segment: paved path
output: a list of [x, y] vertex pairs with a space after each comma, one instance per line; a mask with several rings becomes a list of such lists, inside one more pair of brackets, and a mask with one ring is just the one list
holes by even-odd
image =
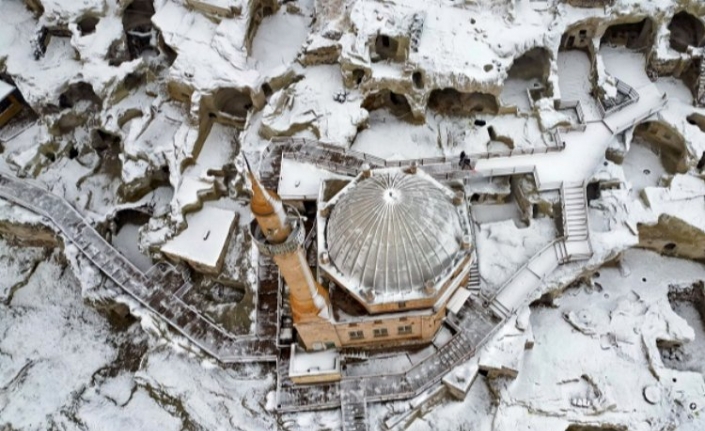
[[368, 423], [365, 393], [362, 380], [345, 380], [340, 383], [342, 420], [343, 431], [366, 431], [368, 428]]
[[[45, 217], [101, 271], [126, 293], [142, 305], [166, 321], [171, 327], [205, 352], [224, 363], [276, 361], [276, 348], [273, 336], [238, 336], [230, 333], [183, 300], [176, 292], [188, 290], [181, 277], [174, 277], [173, 270], [167, 265], [159, 265], [145, 274], [138, 269], [101, 236], [67, 201], [31, 181], [19, 179], [7, 173], [0, 172], [0, 197]], [[258, 317], [262, 323], [273, 318], [276, 323], [276, 311], [258, 308]], [[259, 292], [266, 296], [276, 292], [276, 284], [273, 292]], [[262, 301], [263, 307], [271, 301]]]
[[[281, 353], [278, 360], [277, 409], [282, 412], [292, 412], [336, 408], [341, 407], [341, 397], [347, 400], [348, 395], [340, 392], [346, 388], [363, 388], [365, 402], [377, 402], [409, 399], [419, 395], [424, 391], [440, 382], [443, 377], [457, 365], [470, 358], [501, 324], [499, 320], [495, 319], [479, 304], [470, 300], [463, 309], [463, 318], [458, 324], [460, 331], [436, 352], [405, 371], [395, 374], [359, 376], [344, 376], [341, 382], [312, 385], [294, 385], [288, 377], [289, 361], [288, 349]], [[357, 394], [354, 399], [361, 399], [361, 395]]]
[[[415, 163], [439, 180], [457, 179], [466, 181], [474, 178], [533, 173], [539, 190], [560, 189], [563, 218], [563, 236], [548, 244], [514, 274], [492, 298], [485, 298], [490, 312], [503, 321], [521, 306], [540, 285], [545, 277], [563, 263], [591, 258], [592, 254], [589, 236], [588, 215], [585, 181], [592, 173], [596, 165], [604, 156], [606, 148], [613, 136], [658, 111], [665, 105], [665, 96], [652, 90], [656, 87], [647, 86], [642, 90], [646, 93], [636, 102], [608, 114], [606, 118], [586, 124], [584, 131], [568, 131], [559, 136], [565, 143], [561, 150], [539, 154], [525, 154], [479, 160], [474, 171], [460, 170], [453, 161], [433, 159], [419, 160]], [[345, 424], [360, 411], [362, 401], [367, 402], [407, 399], [416, 396], [437, 383], [458, 364], [470, 357], [501, 323], [492, 320], [473, 298], [465, 303], [462, 315], [471, 317], [452, 324], [460, 331], [436, 353], [407, 371], [398, 374], [361, 377], [345, 377], [341, 383], [330, 383], [321, 385], [295, 386], [288, 379], [288, 359], [280, 357], [278, 395], [278, 410], [283, 411], [299, 411], [342, 406], [343, 420]], [[338, 150], [331, 151], [324, 148], [308, 149], [305, 143], [299, 142], [297, 148], [283, 147], [279, 153], [294, 160], [310, 163], [339, 174], [352, 175], [359, 173], [364, 163], [374, 167], [385, 167], [373, 157], [362, 153], [340, 155]], [[281, 167], [281, 155], [271, 164]], [[477, 292], [478, 282], [473, 281], [473, 290]], [[352, 421], [350, 427], [358, 426]], [[359, 394], [364, 388], [364, 396]]]
[[493, 297], [488, 299], [491, 311], [500, 318], [506, 318], [519, 308], [541, 284], [546, 276], [553, 272], [560, 265], [569, 262], [589, 259], [592, 255], [592, 251], [589, 238], [588, 213], [585, 183], [564, 184], [561, 190], [561, 196], [563, 227], [563, 236], [551, 242], [539, 251], [508, 280], [501, 286]]

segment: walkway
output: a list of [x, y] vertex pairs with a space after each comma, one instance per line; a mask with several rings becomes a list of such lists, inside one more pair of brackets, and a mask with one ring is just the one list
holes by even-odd
[[364, 386], [362, 380], [345, 380], [340, 383], [342, 420], [343, 431], [367, 431], [368, 427], [367, 418], [367, 411]]
[[[170, 326], [196, 346], [223, 363], [232, 363], [276, 360], [276, 348], [273, 336], [238, 336], [230, 333], [190, 305], [184, 302], [180, 295], [190, 287], [184, 285], [183, 279], [171, 268], [162, 264], [152, 269], [145, 275], [111, 245], [64, 199], [29, 180], [22, 180], [4, 172], [0, 172], [0, 197], [45, 217], [101, 271], [126, 293], [146, 308], [166, 321]], [[269, 309], [270, 301], [261, 301], [258, 305], [258, 328], [270, 320], [276, 321], [276, 312]], [[264, 297], [277, 292], [277, 285], [271, 283], [260, 292]]]
[[344, 376], [342, 382], [307, 385], [294, 385], [288, 377], [289, 363], [288, 348], [281, 350], [277, 366], [278, 375], [277, 384], [277, 410], [284, 412], [293, 412], [337, 408], [341, 406], [341, 397], [347, 401], [357, 400], [357, 407], [363, 398], [360, 392], [353, 396], [344, 393], [345, 388], [353, 388], [357, 391], [364, 391], [364, 399], [366, 403], [409, 399], [419, 395], [424, 391], [440, 382], [443, 377], [457, 365], [470, 358], [476, 351], [501, 325], [500, 321], [493, 319], [482, 306], [470, 300], [463, 309], [463, 319], [457, 324], [461, 330], [436, 352], [405, 371], [395, 374], [359, 376]]
[[552, 241], [537, 253], [508, 280], [504, 283], [492, 297], [486, 299], [489, 303], [490, 310], [499, 318], [507, 318], [523, 304], [535, 290], [539, 288], [545, 277], [551, 273], [560, 265], [570, 262], [588, 259], [592, 256], [592, 250], [589, 238], [588, 213], [585, 183], [569, 183], [561, 186], [561, 196], [563, 227], [563, 236]]
[[[277, 348], [273, 333], [281, 309], [278, 278], [272, 262], [265, 262], [260, 280], [256, 335], [238, 336], [230, 333], [183, 301], [181, 293], [188, 290], [168, 267], [161, 266], [145, 275], [103, 239], [67, 201], [28, 180], [20, 180], [8, 174], [0, 173], [0, 197], [47, 217], [95, 265], [129, 295], [145, 307], [162, 318], [192, 343], [223, 363], [258, 361], [277, 361], [277, 410], [291, 412], [342, 407], [344, 429], [366, 429], [366, 403], [409, 399], [436, 385], [457, 365], [470, 358], [508, 317], [529, 298], [545, 277], [562, 263], [590, 258], [592, 252], [589, 239], [587, 199], [584, 182], [604, 155], [611, 137], [661, 109], [666, 99], [648, 86], [643, 87], [639, 102], [586, 125], [584, 130], [557, 134], [554, 145], [537, 150], [470, 155], [479, 159], [474, 171], [459, 169], [456, 160], [443, 157], [413, 160], [387, 161], [374, 156], [312, 141], [294, 140], [273, 143], [267, 150], [266, 159], [271, 167], [260, 174], [267, 187], [276, 188], [282, 157], [307, 162], [340, 174], [355, 175], [367, 164], [373, 167], [408, 166], [415, 163], [439, 180], [459, 180], [466, 182], [479, 178], [533, 173], [539, 190], [561, 190], [563, 215], [563, 236], [550, 243], [514, 274], [488, 302], [488, 310], [471, 297], [463, 306], [460, 319], [452, 323], [458, 332], [434, 353], [407, 370], [396, 374], [360, 376], [344, 376], [341, 382], [301, 386], [293, 384], [288, 376], [289, 348]], [[476, 293], [478, 284], [474, 281], [467, 287]]]
[[[563, 236], [551, 242], [522, 267], [490, 298], [475, 297], [484, 300], [490, 312], [503, 321], [527, 301], [543, 280], [561, 264], [590, 258], [592, 254], [589, 236], [588, 209], [585, 181], [604, 156], [606, 148], [615, 132], [626, 124], [634, 124], [662, 108], [665, 98], [659, 94], [656, 98], [647, 93], [639, 102], [610, 113], [605, 119], [586, 124], [584, 130], [568, 131], [560, 134], [560, 146], [554, 151], [537, 154], [516, 154], [509, 157], [487, 157], [479, 160], [474, 171], [458, 169], [456, 162], [444, 158], [422, 159], [413, 161], [431, 175], [440, 180], [455, 180], [469, 181], [475, 178], [533, 173], [539, 190], [560, 190], [563, 219]], [[458, 364], [471, 356], [501, 323], [495, 323], [471, 296], [460, 314], [465, 317], [461, 323], [452, 322], [452, 326], [459, 329], [458, 333], [436, 353], [407, 371], [398, 374], [363, 377], [344, 377], [342, 383], [302, 386], [292, 385], [287, 375], [288, 365], [279, 364], [278, 410], [288, 412], [337, 407], [349, 396], [344, 393], [346, 387], [365, 388], [364, 402], [386, 401], [412, 398], [437, 383]], [[273, 157], [272, 165], [281, 165], [281, 156], [315, 165], [339, 174], [354, 175], [360, 172], [364, 163], [376, 167], [409, 165], [412, 161], [383, 162], [367, 154], [323, 147], [311, 149], [317, 143], [308, 141], [297, 141], [294, 148], [290, 143], [275, 143], [276, 149], [268, 151]], [[343, 417], [345, 422], [356, 408], [347, 406], [343, 403]], [[477, 281], [473, 281], [472, 290], [477, 292]], [[285, 363], [289, 360], [280, 356]]]

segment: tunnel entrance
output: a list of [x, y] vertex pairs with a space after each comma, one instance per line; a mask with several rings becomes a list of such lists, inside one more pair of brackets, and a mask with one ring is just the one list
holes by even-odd
[[388, 90], [382, 90], [382, 91], [368, 95], [362, 103], [362, 107], [368, 111], [371, 111], [379, 109], [388, 109], [391, 113], [397, 117], [411, 119], [411, 108], [405, 96]]
[[152, 0], [134, 0], [124, 11], [122, 21], [126, 36], [128, 53], [131, 60], [140, 57], [143, 52], [156, 49], [153, 45], [154, 31], [151, 19], [155, 12], [154, 6]]
[[505, 81], [500, 98], [503, 105], [515, 106], [522, 111], [530, 111], [532, 102], [551, 95], [552, 91], [549, 87], [548, 78], [550, 74], [551, 60], [551, 55], [548, 50], [542, 47], [537, 47], [528, 51], [516, 58], [508, 71], [508, 75]]
[[537, 47], [526, 52], [514, 60], [514, 62], [508, 72], [508, 78], [529, 80], [535, 79], [545, 83], [550, 72], [551, 58], [550, 52], [546, 49], [542, 47]]
[[442, 114], [460, 116], [468, 116], [476, 114], [498, 114], [498, 105], [497, 98], [492, 94], [477, 92], [466, 93], [460, 92], [452, 88], [446, 88], [441, 90], [436, 89], [432, 91], [429, 99], [428, 106], [430, 109]]
[[71, 108], [83, 101], [87, 102], [92, 105], [99, 106], [102, 104], [101, 100], [94, 91], [91, 85], [85, 82], [80, 82], [69, 85], [67, 90], [62, 93], [59, 97], [59, 108]]
[[650, 18], [646, 18], [636, 23], [622, 23], [609, 26], [602, 37], [600, 43], [615, 46], [624, 46], [627, 48], [637, 50], [649, 47], [652, 43], [654, 32], [654, 27], [653, 22]]
[[99, 22], [99, 18], [95, 16], [91, 15], [87, 15], [82, 18], [77, 22], [77, 26], [82, 36], [94, 33], [96, 29], [96, 27]]
[[248, 93], [232, 88], [218, 90], [214, 98], [214, 106], [216, 110], [216, 116], [221, 115], [235, 119], [242, 120], [246, 118], [249, 111], [253, 106], [250, 96]]
[[382, 34], [378, 34], [375, 39], [375, 40], [370, 57], [373, 62], [378, 61], [390, 60], [393, 61], [403, 61], [405, 57], [400, 41], [393, 37]]
[[689, 46], [698, 47], [702, 46], [705, 41], [705, 25], [702, 20], [684, 11], [682, 11], [674, 15], [668, 27], [671, 33], [670, 38], [670, 47], [680, 53], [686, 52]]

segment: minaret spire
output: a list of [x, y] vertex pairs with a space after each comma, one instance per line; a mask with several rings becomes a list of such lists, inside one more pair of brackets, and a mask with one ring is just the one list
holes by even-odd
[[288, 215], [281, 198], [275, 193], [265, 188], [245, 158], [248, 176], [251, 184], [252, 196], [250, 204], [258, 229], [253, 224], [252, 235], [261, 253], [273, 257], [289, 289], [289, 297], [294, 323], [300, 338], [309, 349], [316, 345], [331, 343], [339, 346], [340, 342], [330, 321], [330, 305], [327, 292], [315, 279], [307, 260], [304, 249], [305, 230], [302, 221], [294, 215]]
[[254, 174], [246, 157], [243, 156], [247, 169], [247, 174], [251, 183], [252, 197], [250, 204], [252, 212], [266, 237], [268, 242], [278, 244], [284, 242], [290, 236], [292, 229], [291, 224], [287, 218], [286, 212], [282, 202], [278, 195], [266, 189], [261, 183], [258, 177]]

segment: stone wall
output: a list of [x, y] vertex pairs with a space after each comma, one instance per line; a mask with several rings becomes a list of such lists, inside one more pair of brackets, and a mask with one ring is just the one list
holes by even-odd
[[575, 7], [588, 8], [599, 8], [607, 6], [614, 4], [614, 0], [565, 0], [566, 3], [571, 5]]
[[684, 138], [680, 134], [679, 132], [666, 124], [658, 121], [644, 122], [635, 128], [634, 135], [640, 137], [656, 148], [654, 149], [660, 154], [662, 163], [669, 173], [685, 173], [688, 169], [688, 157]]
[[650, 249], [665, 255], [674, 256], [705, 262], [705, 232], [701, 229], [697, 228], [674, 216], [664, 214], [659, 217], [658, 222], [654, 225], [639, 225], [639, 246], [645, 248]]

